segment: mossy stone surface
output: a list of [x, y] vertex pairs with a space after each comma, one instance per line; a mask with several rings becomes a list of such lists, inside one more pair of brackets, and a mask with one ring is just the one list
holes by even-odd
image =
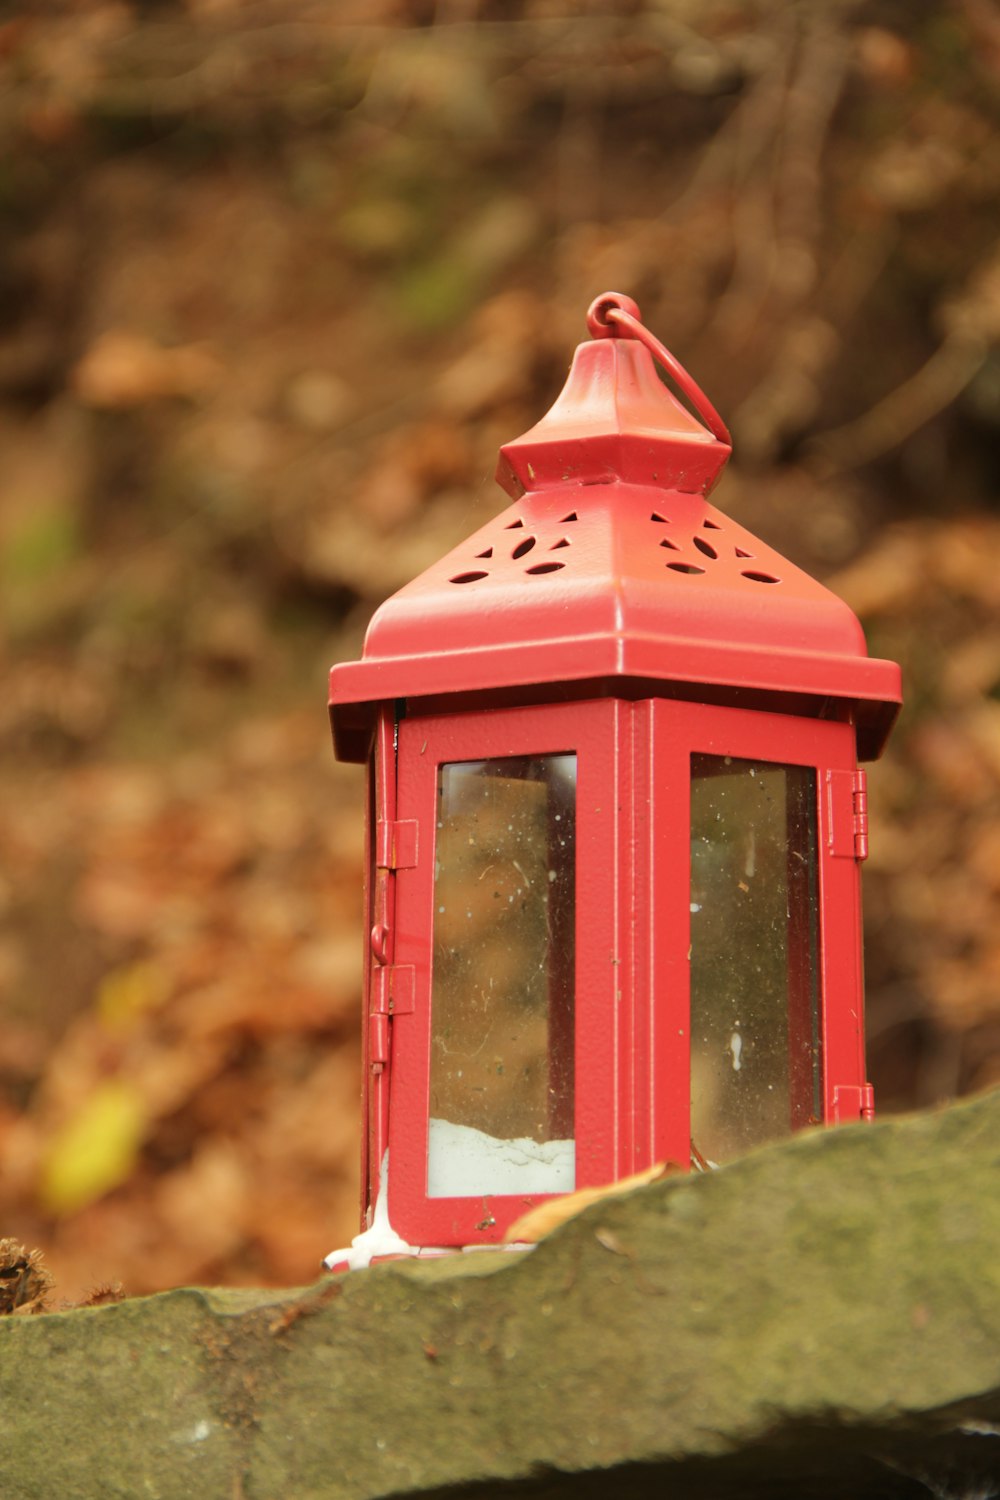
[[6, 1500], [148, 1497], [152, 1500], [340, 1500], [389, 1495], [557, 1495], [826, 1496], [917, 1496], [968, 1475], [983, 1495], [1000, 1494], [1000, 1104], [999, 1092], [931, 1114], [804, 1135], [708, 1175], [664, 1181], [592, 1207], [526, 1255], [483, 1253], [420, 1263], [390, 1263], [293, 1292], [177, 1291], [105, 1308], [3, 1321], [0, 1331], [0, 1495]]

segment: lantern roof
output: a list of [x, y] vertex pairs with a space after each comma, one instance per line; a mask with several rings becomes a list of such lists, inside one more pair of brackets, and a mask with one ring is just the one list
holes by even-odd
[[[587, 319], [595, 339], [577, 349], [564, 390], [539, 424], [501, 449], [496, 478], [517, 499], [509, 507], [385, 602], [370, 622], [361, 661], [338, 664], [331, 673], [330, 707], [338, 753], [344, 759], [365, 758], [376, 704], [397, 699], [433, 699], [471, 693], [571, 697], [593, 691], [702, 698], [827, 717], [854, 717], [862, 759], [879, 755], [899, 708], [900, 674], [896, 663], [870, 658], [859, 621], [843, 601], [713, 506], [707, 498], [731, 452], [726, 427], [688, 374], [643, 326], [631, 300], [612, 293], [596, 300]], [[704, 420], [695, 419], [659, 380], [653, 356], [670, 372]]]

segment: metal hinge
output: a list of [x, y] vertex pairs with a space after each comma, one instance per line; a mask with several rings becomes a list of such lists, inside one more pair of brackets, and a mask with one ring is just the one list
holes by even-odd
[[867, 859], [869, 847], [869, 834], [867, 788], [867, 773], [861, 769], [853, 771], [829, 770], [825, 771], [828, 819], [828, 845], [830, 854], [862, 860]]
[[874, 1088], [869, 1082], [862, 1085], [835, 1085], [833, 1092], [833, 1123], [844, 1123], [858, 1120], [870, 1122], [874, 1119]]
[[417, 862], [418, 826], [416, 820], [379, 820], [376, 825], [375, 860], [377, 867], [392, 870], [415, 868]]
[[411, 965], [384, 965], [375, 968], [372, 973], [371, 1010], [369, 1017], [369, 1064], [380, 1064], [388, 1061], [390, 1021], [395, 1016], [414, 1013], [415, 967]]
[[853, 803], [855, 856], [860, 860], [867, 859], [869, 850], [869, 831], [867, 781], [867, 773], [862, 769], [858, 769], [853, 772]]
[[386, 965], [374, 969], [372, 977], [372, 1013], [391, 1015], [412, 1014], [414, 1007], [415, 971], [414, 965]]

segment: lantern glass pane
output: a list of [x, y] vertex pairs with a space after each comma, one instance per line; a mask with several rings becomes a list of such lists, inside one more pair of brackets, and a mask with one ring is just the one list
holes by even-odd
[[435, 862], [428, 1192], [429, 1197], [564, 1192], [575, 1186], [574, 1101], [574, 976], [576, 755], [550, 754], [450, 763], [439, 768]]
[[692, 1155], [717, 1164], [822, 1116], [819, 1008], [819, 940], [815, 768], [705, 755], [692, 756], [691, 831], [691, 1105]]

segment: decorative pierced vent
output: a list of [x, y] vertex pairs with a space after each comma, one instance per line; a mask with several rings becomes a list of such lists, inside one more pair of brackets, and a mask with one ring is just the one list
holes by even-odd
[[[552, 574], [564, 568], [567, 560], [561, 554], [572, 545], [572, 527], [579, 519], [576, 511], [531, 524], [520, 518], [507, 522], [493, 542], [471, 558], [469, 567], [449, 577], [452, 584], [470, 585], [492, 577], [520, 574], [530, 578]], [[656, 543], [666, 554], [662, 563], [674, 576], [710, 577], [721, 569], [756, 584], [774, 585], [782, 582], [778, 575], [757, 565], [754, 553], [737, 544], [723, 523], [708, 518], [693, 532], [691, 520], [676, 524], [666, 515], [654, 511], [649, 518], [656, 530]]]
[[564, 559], [552, 556], [571, 546], [571, 539], [562, 529], [578, 521], [578, 514], [574, 511], [562, 517], [554, 525], [549, 522], [529, 528], [522, 519], [515, 519], [506, 525], [498, 541], [476, 554], [475, 561], [489, 566], [475, 567], [452, 576], [449, 581], [454, 584], [473, 584], [497, 573], [521, 572], [528, 577], [544, 576], [561, 570], [565, 565]]
[[[751, 582], [773, 585], [781, 581], [777, 575], [759, 568], [742, 566], [754, 562], [754, 554], [733, 543], [727, 536], [725, 526], [707, 518], [693, 536], [687, 528], [678, 527], [659, 539], [659, 546], [669, 553], [680, 554], [665, 560], [665, 566], [675, 574], [690, 576], [710, 575], [722, 564], [732, 567], [734, 563], [741, 577]], [[673, 523], [667, 516], [655, 511], [650, 516], [651, 522], [658, 526], [672, 527]]]

